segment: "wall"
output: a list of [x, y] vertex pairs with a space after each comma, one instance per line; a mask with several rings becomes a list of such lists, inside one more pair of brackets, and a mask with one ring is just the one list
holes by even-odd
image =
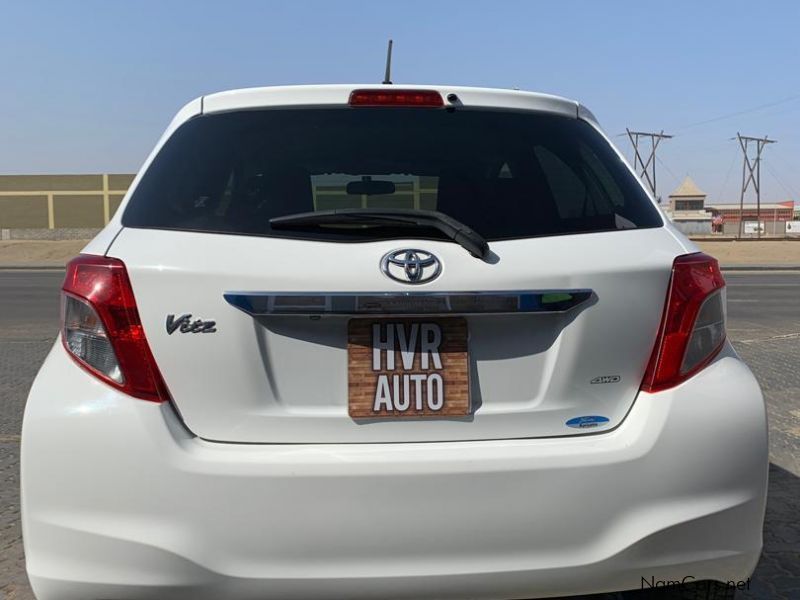
[[[786, 221], [766, 221], [762, 219], [762, 223], [765, 227], [762, 231], [762, 235], [784, 235], [786, 232]], [[726, 235], [737, 235], [739, 231], [739, 221], [726, 221], [723, 224], [723, 233]], [[743, 236], [748, 237], [757, 237], [757, 233], [745, 234], [743, 229]], [[756, 223], [756, 219], [749, 220], [746, 218], [744, 223]]]
[[696, 221], [686, 220], [680, 220], [678, 221], [673, 221], [673, 225], [683, 233], [687, 235], [700, 235], [711, 234], [712, 228], [711, 220], [700, 220]]
[[97, 229], [105, 225], [117, 209], [135, 175], [129, 174], [89, 174], [85, 175], [0, 175], [0, 230], [69, 229]]

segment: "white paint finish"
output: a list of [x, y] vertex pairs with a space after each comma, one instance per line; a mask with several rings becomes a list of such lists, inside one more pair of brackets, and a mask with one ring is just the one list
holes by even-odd
[[[743, 579], [751, 573], [760, 554], [768, 462], [765, 408], [755, 379], [729, 346], [706, 369], [674, 389], [654, 395], [636, 393], [661, 315], [673, 257], [697, 248], [672, 227], [491, 243], [499, 262], [482, 263], [451, 242], [408, 239], [353, 244], [122, 229], [119, 220], [138, 176], [112, 221], [84, 251], [121, 257], [128, 265], [146, 334], [187, 426], [202, 436], [253, 444], [204, 441], [184, 427], [172, 406], [132, 399], [103, 384], [74, 364], [57, 341], [35, 381], [26, 406], [21, 451], [22, 520], [29, 577], [39, 600], [82, 600], [89, 597], [202, 599], [432, 597], [509, 598], [558, 596], [638, 588], [643, 573], [658, 579]], [[383, 277], [377, 268], [383, 253], [406, 244], [433, 250], [444, 262], [442, 276], [418, 289], [456, 291], [593, 288], [598, 300], [567, 318], [550, 315], [470, 317], [471, 343], [480, 404], [473, 420], [386, 422], [357, 425], [346, 416], [345, 319], [268, 318], [258, 322], [223, 302], [223, 291], [402, 291], [409, 288]], [[177, 115], [145, 164], [145, 168], [179, 124], [202, 112], [289, 105], [345, 103], [354, 85], [244, 90], [195, 99]], [[519, 92], [428, 86], [445, 94], [454, 90], [465, 104], [580, 114], [571, 101]], [[186, 312], [218, 320], [218, 334], [165, 335], [166, 314]], [[565, 419], [588, 414], [609, 416], [609, 430], [586, 436], [564, 426]], [[621, 384], [589, 385], [591, 377], [621, 374]], [[597, 124], [585, 110], [579, 116]]]
[[91, 240], [87, 244], [81, 251], [82, 254], [100, 255], [104, 255], [111, 245], [118, 233], [122, 230], [122, 226], [117, 223], [109, 223]]
[[[608, 416], [610, 428], [620, 422], [636, 396], [660, 321], [673, 258], [682, 251], [665, 229], [634, 230], [496, 242], [490, 246], [499, 258], [495, 265], [475, 259], [456, 243], [413, 239], [357, 243], [317, 242], [276, 238], [146, 230], [125, 228], [108, 254], [123, 260], [127, 266], [147, 338], [177, 407], [190, 430], [203, 438], [220, 441], [314, 443], [428, 441], [579, 435], [586, 431], [565, 426], [566, 420], [583, 415]], [[410, 287], [384, 277], [378, 266], [385, 252], [407, 246], [434, 252], [443, 263], [442, 275], [428, 284], [413, 286], [415, 291], [543, 290], [587, 288], [595, 291], [596, 299], [565, 315], [469, 316], [474, 416], [466, 419], [355, 422], [347, 412], [347, 318], [268, 317], [257, 320], [227, 304], [222, 295], [230, 291], [300, 292], [405, 292]], [[166, 315], [186, 313], [218, 322], [215, 334], [166, 334]], [[603, 375], [621, 375], [619, 384], [591, 385], [590, 380]]]
[[642, 394], [623, 423], [614, 432], [577, 438], [408, 444], [249, 445], [209, 443], [193, 437], [182, 427], [169, 406], [131, 399], [100, 383], [75, 366], [57, 342], [34, 385], [27, 404], [22, 437], [22, 511], [28, 572], [38, 600], [98, 597], [141, 598], [411, 598], [438, 597], [505, 598], [558, 596], [638, 587], [642, 573], [669, 580], [691, 573], [698, 578], [741, 579], [751, 574], [760, 553], [768, 458], [764, 403], [755, 380], [729, 347], [707, 369], [677, 388], [657, 395]]

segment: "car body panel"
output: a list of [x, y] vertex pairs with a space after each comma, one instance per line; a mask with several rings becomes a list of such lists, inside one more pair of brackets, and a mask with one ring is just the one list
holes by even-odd
[[759, 557], [765, 497], [768, 450], [763, 399], [751, 373], [728, 346], [706, 370], [674, 389], [656, 394], [641, 394], [625, 421], [613, 431], [578, 438], [397, 444], [226, 444], [201, 441], [184, 428], [170, 406], [133, 400], [92, 378], [69, 359], [59, 341], [46, 360], [27, 404], [22, 440], [22, 509], [28, 572], [38, 600], [102, 598], [458, 598], [544, 597], [638, 588], [642, 578], [739, 580], [749, 577]]

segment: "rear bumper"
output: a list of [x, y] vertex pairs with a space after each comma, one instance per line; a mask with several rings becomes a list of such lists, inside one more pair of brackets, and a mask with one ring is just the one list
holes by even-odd
[[104, 598], [526, 598], [632, 589], [649, 580], [701, 579], [734, 580], [748, 578], [760, 555], [768, 459], [766, 419], [762, 397], [754, 378], [728, 347], [713, 364], [684, 385], [657, 395], [641, 394], [624, 422], [612, 432], [578, 437], [504, 441], [344, 445], [237, 445], [204, 442], [186, 432], [170, 407], [131, 399], [91, 379], [71, 362], [58, 344], [49, 356], [32, 389], [26, 410], [22, 440], [23, 529], [28, 572], [38, 600]]

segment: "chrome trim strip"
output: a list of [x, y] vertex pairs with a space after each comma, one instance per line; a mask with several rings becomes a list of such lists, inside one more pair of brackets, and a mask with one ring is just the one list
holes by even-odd
[[296, 292], [249, 292], [233, 291], [224, 293], [225, 300], [232, 306], [252, 316], [292, 315], [297, 316], [350, 315], [435, 315], [562, 313], [573, 309], [589, 300], [593, 294], [592, 289], [563, 289], [557, 290], [457, 292], [336, 292], [332, 293]]

